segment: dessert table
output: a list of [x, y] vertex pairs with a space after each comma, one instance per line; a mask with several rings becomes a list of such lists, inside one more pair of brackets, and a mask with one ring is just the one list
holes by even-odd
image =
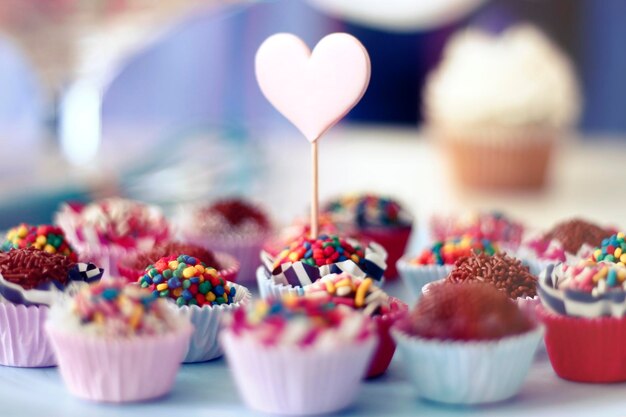
[[[626, 152], [626, 145], [603, 137], [585, 141], [575, 140], [563, 145], [557, 157], [552, 181], [547, 189], [539, 192], [514, 193], [510, 192], [490, 193], [460, 190], [451, 184], [444, 161], [434, 145], [424, 139], [425, 134], [414, 129], [395, 129], [376, 127], [339, 127], [320, 145], [320, 189], [324, 198], [348, 191], [372, 190], [398, 196], [410, 207], [419, 221], [411, 243], [412, 252], [425, 243], [426, 231], [423, 220], [434, 212], [451, 212], [475, 209], [500, 209], [537, 227], [547, 227], [558, 220], [577, 215], [619, 227], [626, 196], [618, 191], [617, 182]], [[258, 416], [242, 404], [223, 358], [208, 363], [183, 365], [171, 394], [154, 402], [123, 405], [94, 404], [72, 397], [65, 389], [56, 368], [30, 369], [0, 367], [0, 417], [41, 416], [154, 416]], [[568, 382], [560, 379], [553, 372], [545, 352], [539, 351], [521, 392], [515, 398], [500, 404], [478, 407], [447, 406], [419, 400], [408, 382], [399, 357], [395, 357], [386, 375], [364, 383], [356, 404], [338, 415], [353, 416], [460, 416], [465, 415], [506, 416], [615, 416], [626, 415], [626, 384], [595, 385]], [[299, 168], [307, 165], [308, 155], [304, 141], [293, 139], [294, 131], [287, 130], [251, 140], [251, 146], [258, 146], [261, 165], [258, 181], [249, 194], [268, 204], [277, 220], [284, 222], [306, 211], [309, 170]], [[387, 282], [385, 289], [391, 294], [412, 303], [402, 282]], [[62, 179], [61, 175], [44, 179], [52, 187], [59, 186]], [[7, 185], [4, 190], [9, 196], [11, 191]]]

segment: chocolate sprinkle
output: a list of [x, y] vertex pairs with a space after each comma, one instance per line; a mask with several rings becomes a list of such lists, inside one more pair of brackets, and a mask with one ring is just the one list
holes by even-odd
[[521, 263], [521, 261], [502, 253], [498, 253], [492, 256], [481, 253], [462, 258], [457, 261], [453, 270], [447, 278], [447, 282], [456, 283], [471, 282], [476, 281], [488, 283], [503, 291], [512, 299], [523, 297], [535, 297], [537, 294], [536, 290], [537, 278], [529, 272], [529, 268]]
[[601, 245], [603, 239], [613, 235], [611, 231], [589, 222], [578, 218], [574, 218], [557, 224], [548, 232], [544, 235], [544, 239], [550, 240], [554, 239], [559, 241], [563, 246], [564, 250], [572, 254], [576, 254], [585, 243], [594, 247]]
[[69, 270], [76, 264], [66, 256], [57, 253], [52, 254], [36, 249], [32, 247], [21, 249], [15, 249], [8, 252], [0, 253], [0, 274], [8, 281], [18, 285], [27, 290], [37, 287], [39, 284], [56, 281], [63, 285], [67, 283]]

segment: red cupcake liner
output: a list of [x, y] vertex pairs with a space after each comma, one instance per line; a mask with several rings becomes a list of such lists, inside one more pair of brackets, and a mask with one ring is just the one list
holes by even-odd
[[[240, 263], [233, 256], [223, 252], [215, 252], [214, 255], [219, 266], [219, 273], [224, 279], [231, 282], [235, 282], [240, 269]], [[117, 268], [120, 276], [124, 277], [130, 282], [136, 282], [138, 278], [144, 275], [145, 271], [142, 269], [136, 269], [128, 267], [128, 264], [132, 264], [133, 258], [137, 254], [134, 254], [120, 259], [117, 263]]]
[[387, 253], [387, 268], [385, 272], [385, 278], [392, 281], [398, 277], [398, 272], [396, 266], [397, 261], [403, 256], [412, 231], [411, 225], [406, 227], [384, 228], [380, 227], [374, 228], [373, 227], [361, 229], [358, 233], [366, 240], [373, 241], [383, 246]]
[[396, 344], [390, 333], [390, 327], [398, 320], [404, 317], [408, 311], [408, 305], [396, 298], [390, 296], [390, 302], [395, 308], [393, 312], [380, 316], [374, 316], [373, 319], [376, 325], [378, 337], [378, 343], [366, 375], [367, 378], [373, 378], [382, 375], [387, 369], [392, 359], [396, 349]]
[[626, 324], [626, 318], [603, 317], [599, 318], [581, 318], [554, 314], [540, 305], [536, 309], [538, 318], [545, 324], [546, 330], [545, 338], [546, 348], [550, 361], [555, 372], [561, 378], [578, 382], [603, 383], [622, 382], [626, 381]]

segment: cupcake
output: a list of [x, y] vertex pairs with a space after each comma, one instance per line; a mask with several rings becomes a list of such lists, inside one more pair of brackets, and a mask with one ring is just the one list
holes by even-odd
[[626, 341], [626, 267], [620, 264], [604, 262], [583, 261], [573, 265], [559, 264], [555, 266], [551, 265], [541, 274], [539, 282], [539, 292], [541, 303], [537, 308], [538, 315], [545, 325], [546, 329], [545, 343], [547, 352], [554, 371], [562, 378], [574, 381], [595, 383], [626, 382], [626, 353], [623, 347]]
[[148, 251], [130, 255], [121, 258], [118, 262], [119, 275], [134, 283], [139, 277], [143, 275], [146, 267], [153, 264], [161, 258], [168, 256], [172, 256], [182, 254], [186, 254], [219, 271], [221, 277], [228, 281], [235, 282], [239, 271], [239, 264], [233, 256], [225, 253], [215, 253], [202, 247], [196, 245], [173, 241], [169, 241], [157, 245], [152, 249]]
[[370, 318], [349, 308], [340, 308], [324, 299], [317, 299], [298, 297], [288, 297], [281, 300], [260, 300], [248, 310], [237, 310], [227, 323], [220, 336], [228, 364], [240, 394], [247, 405], [254, 410], [269, 414], [300, 415], [334, 413], [349, 406], [355, 399], [361, 380], [366, 373], [377, 342], [376, 332]]
[[517, 302], [521, 307], [532, 308], [538, 303], [537, 292], [537, 277], [530, 272], [528, 267], [519, 260], [502, 253], [497, 253], [493, 255], [488, 255], [484, 253], [479, 253], [459, 259], [450, 273], [443, 282], [450, 284], [458, 284], [472, 282], [478, 282], [488, 284], [503, 292], [512, 300]]
[[134, 201], [117, 198], [109, 198], [84, 205], [64, 204], [55, 216], [55, 222], [61, 227], [70, 243], [78, 252], [81, 258], [94, 262], [104, 268], [109, 276], [118, 276], [117, 265], [119, 259], [127, 255], [150, 250], [154, 245], [169, 239], [169, 229], [166, 219], [158, 208]]
[[520, 390], [533, 360], [534, 354], [543, 334], [543, 329], [535, 323], [513, 302], [502, 292], [489, 285], [481, 283], [467, 283], [460, 285], [446, 285], [436, 286], [421, 298], [412, 312], [392, 327], [392, 334], [398, 345], [402, 360], [418, 396], [428, 400], [452, 404], [482, 404], [502, 401], [512, 397]]
[[514, 188], [539, 188], [545, 184], [550, 162], [559, 138], [566, 136], [577, 120], [581, 108], [578, 85], [572, 63], [542, 32], [530, 25], [519, 25], [508, 29], [498, 36], [475, 29], [466, 30], [453, 37], [445, 48], [442, 61], [427, 79], [424, 96], [424, 112], [427, 123], [449, 160], [454, 178], [460, 185], [473, 188], [493, 189]]
[[77, 254], [67, 241], [64, 232], [58, 227], [51, 225], [40, 225], [36, 226], [22, 223], [6, 232], [5, 240], [0, 246], [0, 251], [5, 252], [14, 249], [21, 249], [31, 247], [53, 254], [58, 253], [62, 255], [67, 256], [73, 261], [77, 262]]
[[292, 242], [275, 257], [263, 251], [260, 256], [264, 264], [257, 269], [257, 281], [262, 298], [273, 297], [278, 298], [285, 294], [300, 295], [304, 293], [303, 287], [316, 281], [320, 278], [331, 273], [347, 272], [357, 277], [369, 277], [377, 281], [381, 281], [387, 265], [385, 261], [387, 255], [383, 247], [371, 241], [367, 246], [363, 246], [356, 240], [335, 235], [321, 235], [315, 239], [303, 236]]
[[464, 235], [460, 237], [449, 238], [444, 241], [439, 241], [424, 250], [417, 256], [405, 256], [398, 261], [398, 269], [405, 285], [415, 298], [421, 295], [422, 287], [427, 284], [444, 278], [451, 272], [457, 260], [475, 253], [484, 253], [491, 255], [498, 251], [498, 246], [487, 239], [481, 239], [472, 237], [472, 235]]
[[486, 239], [496, 243], [509, 250], [517, 249], [521, 242], [525, 228], [522, 223], [498, 211], [487, 211], [483, 212], [471, 212], [461, 216], [453, 215], [434, 215], [430, 221], [430, 234], [433, 240], [438, 241], [445, 241], [451, 238], [455, 238], [466, 235], [476, 239]]
[[222, 354], [217, 337], [221, 320], [223, 316], [244, 306], [249, 302], [251, 295], [246, 288], [225, 280], [216, 269], [209, 267], [194, 256], [183, 255], [163, 257], [147, 267], [143, 276], [139, 278], [139, 285], [152, 291], [155, 297], [161, 297], [170, 300], [177, 305], [181, 314], [189, 318], [194, 327], [188, 351], [184, 359], [186, 363], [207, 361], [220, 357]]
[[148, 290], [135, 285], [127, 285], [126, 280], [113, 279], [82, 288], [74, 297], [70, 297], [53, 304], [45, 327], [58, 361], [61, 376], [70, 392], [78, 397], [89, 400], [115, 403], [147, 400], [163, 396], [170, 391], [181, 362], [186, 353], [193, 328], [188, 319], [179, 314], [164, 300], [156, 297]]
[[225, 252], [235, 257], [240, 264], [239, 281], [244, 282], [254, 281], [255, 268], [257, 267], [259, 254], [272, 231], [272, 225], [267, 214], [258, 206], [238, 198], [219, 200], [213, 204], [187, 208], [181, 210], [178, 219], [179, 236], [183, 241], [204, 247], [217, 252]]
[[573, 263], [590, 255], [593, 247], [598, 246], [613, 233], [611, 230], [585, 220], [577, 218], [573, 218], [559, 223], [547, 232], [540, 236], [527, 239], [520, 248], [517, 254], [531, 268], [531, 272], [538, 275], [548, 266], [561, 262]]
[[0, 365], [22, 367], [40, 367], [55, 366], [56, 360], [44, 331], [44, 323], [49, 311], [49, 305], [64, 291], [73, 291], [82, 284], [99, 280], [103, 271], [91, 264], [78, 264], [69, 257], [58, 253], [53, 254], [33, 247], [9, 250], [0, 254]]
[[412, 215], [397, 201], [391, 198], [379, 196], [372, 194], [355, 194], [345, 196], [329, 202], [323, 207], [322, 212], [327, 213], [334, 223], [345, 229], [353, 231], [364, 240], [377, 242], [387, 251], [389, 260], [386, 275], [387, 279], [395, 279], [398, 274], [395, 265], [397, 261], [404, 253], [412, 230]]
[[366, 375], [369, 379], [383, 374], [387, 369], [395, 351], [395, 343], [391, 337], [389, 330], [393, 323], [404, 316], [408, 309], [407, 305], [398, 299], [389, 296], [378, 287], [371, 278], [358, 278], [344, 272], [343, 273], [326, 275], [314, 283], [305, 287], [304, 292], [305, 297], [314, 298], [327, 298], [336, 305], [346, 306], [361, 312], [372, 318], [377, 330], [379, 341]]

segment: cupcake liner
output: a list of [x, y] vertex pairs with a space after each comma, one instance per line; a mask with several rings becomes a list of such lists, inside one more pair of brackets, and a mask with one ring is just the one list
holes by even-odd
[[0, 365], [19, 367], [47, 367], [56, 365], [55, 357], [47, 336], [44, 330], [44, 325], [49, 308], [45, 306], [26, 306], [0, 302]]
[[398, 320], [404, 317], [408, 311], [408, 305], [396, 298], [390, 296], [390, 302], [398, 308], [390, 313], [380, 316], [373, 316], [372, 318], [376, 326], [376, 330], [378, 335], [378, 342], [373, 356], [366, 374], [366, 378], [373, 378], [382, 375], [387, 369], [392, 359], [396, 349], [396, 344], [391, 336], [390, 331], [391, 326]]
[[258, 287], [261, 298], [281, 298], [285, 295], [303, 296], [304, 292], [304, 287], [295, 287], [289, 284], [277, 283], [271, 278], [264, 266], [258, 266], [256, 274]]
[[190, 339], [189, 348], [183, 362], [186, 363], [191, 363], [208, 361], [220, 357], [223, 353], [218, 340], [218, 334], [221, 328], [222, 317], [246, 306], [251, 301], [251, 294], [245, 287], [235, 284], [230, 284], [237, 290], [233, 304], [200, 307], [196, 305], [176, 307], [181, 313], [189, 318], [194, 327], [194, 331]]
[[536, 349], [544, 332], [543, 327], [538, 325], [535, 329], [523, 334], [506, 337], [495, 341], [445, 341], [425, 339], [408, 335], [397, 327], [392, 327], [392, 334], [397, 343], [404, 365], [418, 395], [423, 398], [441, 403], [469, 405], [499, 402], [514, 396], [520, 389], [531, 366]]
[[58, 361], [60, 373], [69, 391], [76, 396], [87, 400], [117, 403], [147, 400], [165, 395], [170, 391], [181, 362], [187, 350], [193, 329], [191, 325], [187, 325], [169, 334], [150, 336], [138, 336], [132, 339], [108, 339], [85, 334], [69, 333], [48, 324], [46, 329]]
[[[224, 279], [231, 282], [236, 282], [240, 267], [239, 262], [232, 256], [223, 252], [214, 253], [217, 263], [220, 267], [219, 272]], [[126, 258], [121, 258], [117, 264], [119, 275], [125, 278], [130, 282], [136, 282], [140, 276], [142, 276], [145, 272], [142, 268], [142, 270], [130, 268], [125, 265]]]
[[626, 351], [624, 347], [626, 343], [626, 318], [605, 317], [599, 318], [580, 318], [554, 314], [541, 305], [536, 308], [537, 315], [546, 327], [545, 344], [550, 361], [556, 374], [563, 379], [580, 382], [599, 383], [622, 382], [626, 381]]
[[385, 271], [385, 277], [390, 280], [394, 280], [398, 275], [396, 264], [404, 253], [412, 231], [412, 226], [406, 226], [404, 227], [394, 227], [390, 228], [380, 227], [368, 227], [359, 230], [359, 234], [367, 241], [373, 241], [381, 245], [387, 251], [387, 268]]
[[336, 412], [347, 407], [354, 401], [376, 344], [375, 337], [336, 348], [326, 348], [318, 346], [303, 348], [296, 346], [264, 346], [249, 338], [236, 337], [231, 330], [226, 330], [219, 334], [230, 369], [241, 396], [249, 408], [266, 413], [289, 415], [310, 415]]
[[435, 129], [435, 136], [441, 144], [451, 165], [453, 177], [459, 185], [472, 188], [490, 189], [519, 188], [535, 189], [543, 187], [546, 183], [549, 165], [558, 139], [562, 132], [549, 129], [519, 127], [510, 129], [465, 129], [461, 130]]
[[266, 239], [265, 235], [237, 238], [208, 235], [199, 236], [194, 234], [186, 233], [182, 233], [182, 241], [204, 247], [215, 252], [220, 252], [229, 254], [235, 258], [239, 263], [239, 271], [237, 275], [238, 282], [243, 283], [254, 282], [255, 276], [255, 270], [259, 262], [259, 255]]
[[409, 262], [409, 257], [405, 256], [398, 261], [397, 266], [402, 280], [404, 284], [409, 290], [413, 297], [418, 298], [422, 296], [422, 288], [429, 283], [443, 279], [453, 270], [454, 265], [414, 265]]

